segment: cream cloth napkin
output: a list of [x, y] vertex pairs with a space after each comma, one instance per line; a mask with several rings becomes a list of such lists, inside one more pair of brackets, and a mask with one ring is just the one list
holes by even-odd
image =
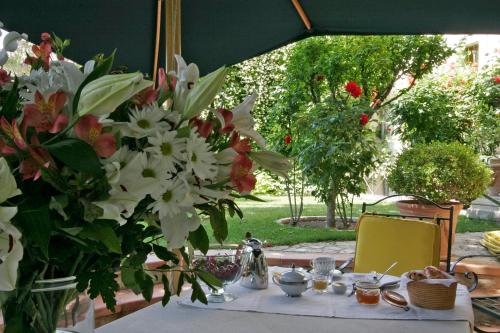
[[[299, 297], [287, 297], [281, 289], [272, 282], [272, 271], [282, 272], [288, 269], [276, 267], [270, 267], [269, 289], [255, 290], [243, 287], [237, 283], [227, 287], [226, 291], [236, 295], [237, 299], [231, 302], [223, 303], [211, 303], [207, 305], [197, 302], [192, 304], [189, 298], [182, 298], [178, 304], [201, 308], [237, 311], [243, 311], [295, 315], [364, 319], [421, 320], [469, 321], [473, 327], [474, 319], [470, 297], [466, 287], [458, 284], [455, 308], [451, 310], [429, 310], [410, 305], [410, 310], [406, 311], [388, 304], [382, 300], [376, 305], [359, 305], [355, 296], [347, 297], [351, 290], [352, 281], [360, 277], [359, 274], [345, 274], [340, 282], [347, 284], [348, 288], [346, 295], [336, 295], [329, 289], [328, 293], [319, 294], [312, 290], [308, 290]], [[393, 276], [387, 276], [383, 278], [382, 283], [400, 279]], [[401, 287], [397, 292], [409, 299], [406, 289]]]

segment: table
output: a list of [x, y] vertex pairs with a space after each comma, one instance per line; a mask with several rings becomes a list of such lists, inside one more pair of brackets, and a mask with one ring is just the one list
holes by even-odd
[[209, 333], [277, 333], [281, 332], [292, 333], [298, 332], [303, 333], [307, 332], [320, 333], [344, 332], [373, 333], [381, 332], [388, 333], [423, 333], [428, 332], [451, 333], [470, 333], [469, 323], [465, 321], [424, 321], [402, 320], [377, 320], [330, 318], [306, 316], [297, 316], [261, 313], [202, 309], [178, 305], [173, 297], [171, 301], [164, 309], [159, 302], [108, 324], [96, 330], [97, 333], [182, 333], [198, 332]]

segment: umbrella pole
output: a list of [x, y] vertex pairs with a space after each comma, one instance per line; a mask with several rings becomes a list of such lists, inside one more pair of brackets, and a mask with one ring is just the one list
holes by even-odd
[[156, 82], [158, 70], [158, 59], [159, 55], [160, 39], [161, 18], [162, 0], [157, 0], [157, 9], [156, 26], [155, 47], [154, 58], [153, 77], [154, 87], [156, 87]]

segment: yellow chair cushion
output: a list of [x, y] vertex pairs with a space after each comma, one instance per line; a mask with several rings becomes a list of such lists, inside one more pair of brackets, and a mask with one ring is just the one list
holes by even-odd
[[423, 268], [430, 265], [439, 266], [440, 246], [440, 227], [435, 223], [416, 220], [368, 215], [364, 214], [360, 218], [357, 225], [356, 247], [354, 267], [354, 272], [361, 273], [367, 273], [372, 271], [383, 272], [394, 262], [398, 263], [389, 274], [398, 276], [407, 271]]

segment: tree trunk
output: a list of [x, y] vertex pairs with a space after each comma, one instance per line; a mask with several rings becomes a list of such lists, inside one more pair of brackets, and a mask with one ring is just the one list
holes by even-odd
[[326, 219], [328, 228], [332, 228], [335, 229], [336, 225], [336, 197], [335, 192], [333, 189], [332, 192], [330, 199], [327, 203], [327, 215]]

